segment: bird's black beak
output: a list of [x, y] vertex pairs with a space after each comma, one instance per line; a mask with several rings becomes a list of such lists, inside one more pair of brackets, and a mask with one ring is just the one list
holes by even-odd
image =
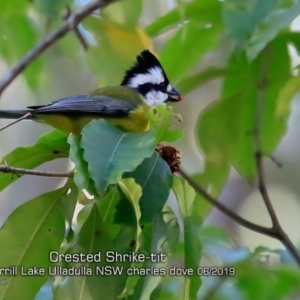
[[183, 100], [183, 97], [178, 90], [173, 87], [172, 88], [170, 91], [167, 91], [169, 97], [168, 97], [167, 101], [170, 101], [175, 102]]

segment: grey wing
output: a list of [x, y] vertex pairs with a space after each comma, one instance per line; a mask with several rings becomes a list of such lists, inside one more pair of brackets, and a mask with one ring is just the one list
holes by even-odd
[[46, 105], [34, 106], [29, 106], [30, 112], [33, 114], [58, 114], [77, 115], [86, 114], [103, 116], [112, 117], [124, 117], [129, 115], [130, 111], [134, 110], [136, 104], [123, 100], [119, 100], [111, 97], [100, 95], [92, 95], [79, 95], [63, 98], [59, 100], [53, 102]]

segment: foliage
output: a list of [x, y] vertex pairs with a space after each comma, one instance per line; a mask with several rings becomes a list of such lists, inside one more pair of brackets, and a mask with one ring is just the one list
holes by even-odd
[[[56, 130], [39, 138], [34, 145], [15, 149], [4, 157], [1, 163], [20, 168], [32, 169], [48, 161], [68, 157], [75, 166], [75, 174], [60, 188], [32, 199], [17, 208], [7, 219], [0, 230], [0, 268], [16, 266], [19, 272], [17, 276], [0, 272], [0, 299], [98, 299], [101, 291], [101, 299], [209, 299], [286, 299], [299, 294], [299, 270], [295, 268], [295, 262], [283, 251], [261, 248], [251, 251], [245, 248], [233, 248], [231, 239], [220, 229], [202, 226], [203, 220], [212, 209], [183, 179], [171, 174], [169, 167], [154, 149], [157, 144], [176, 142], [185, 132], [171, 125], [182, 118], [170, 106], [160, 105], [150, 110], [149, 119], [151, 130], [141, 133], [126, 133], [104, 120], [91, 121], [83, 130], [81, 138], [74, 135], [67, 136]], [[160, 59], [172, 83], [183, 93], [189, 93], [211, 80], [219, 78], [223, 81], [218, 100], [200, 113], [195, 129], [195, 138], [201, 149], [205, 164], [203, 172], [194, 174], [194, 179], [213, 196], [217, 197], [224, 187], [232, 167], [251, 183], [257, 178], [255, 159], [258, 138], [263, 156], [271, 156], [286, 131], [291, 102], [299, 87], [299, 75], [292, 71], [289, 44], [300, 50], [299, 33], [290, 29], [291, 22], [300, 14], [300, 2], [285, 0], [229, 0], [225, 1], [207, 0], [178, 1], [175, 8], [151, 21], [147, 26], [140, 27], [144, 0], [116, 2], [84, 20], [78, 28], [90, 47], [86, 53], [72, 32], [55, 44], [50, 51], [33, 62], [22, 74], [36, 99], [54, 80], [53, 59], [58, 53], [62, 60], [71, 61], [78, 72], [96, 75], [101, 85], [119, 84], [124, 72], [138, 53], [145, 48], [153, 50], [152, 39], [165, 37], [160, 52]], [[14, 64], [43, 37], [61, 24], [68, 4], [73, 11], [79, 8], [70, 0], [13, 1], [2, 2], [0, 13], [0, 56], [9, 66]], [[235, 269], [235, 276], [198, 276], [200, 258], [208, 255], [221, 266]], [[77, 253], [102, 255], [101, 261], [50, 261], [48, 254], [53, 251], [72, 256]], [[156, 255], [152, 260], [109, 262], [104, 257], [108, 250], [121, 254], [136, 253], [142, 256]], [[199, 64], [205, 57], [222, 53], [223, 61], [221, 65], [199, 70]], [[64, 273], [49, 277], [48, 270], [55, 267], [62, 268], [80, 268], [85, 270], [79, 277]], [[19, 180], [19, 176], [0, 173], [0, 191]], [[260, 260], [266, 253], [275, 253], [282, 260], [276, 265], [266, 267]], [[27, 270], [35, 266], [46, 269], [45, 275], [33, 276], [20, 276], [21, 269]], [[179, 214], [175, 213], [167, 202], [171, 190], [176, 197]], [[74, 210], [78, 202], [84, 204], [77, 215]], [[160, 253], [166, 255], [166, 260], [158, 258]]]

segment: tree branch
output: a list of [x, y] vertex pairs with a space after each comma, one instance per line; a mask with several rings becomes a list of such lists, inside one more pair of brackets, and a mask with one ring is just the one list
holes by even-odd
[[296, 247], [293, 244], [288, 236], [283, 229], [280, 224], [277, 216], [270, 199], [265, 183], [262, 160], [262, 156], [261, 152], [257, 152], [256, 155], [256, 161], [258, 176], [258, 188], [266, 206], [270, 216], [273, 224], [272, 227], [272, 231], [277, 234], [277, 239], [282, 242], [283, 246], [284, 245], [294, 258], [299, 266], [300, 266], [300, 256], [298, 252]]
[[88, 16], [97, 9], [102, 8], [110, 4], [113, 0], [92, 0], [89, 4], [85, 6], [78, 12], [70, 16], [63, 25], [53, 32], [44, 38], [36, 47], [31, 50], [14, 66], [5, 74], [0, 82], [0, 95], [10, 83], [40, 55], [47, 49], [71, 30], [73, 30], [84, 18]]
[[[88, 45], [78, 28], [77, 25], [73, 30], [77, 38], [85, 51], [89, 50], [88, 49]], [[72, 15], [72, 13], [71, 9], [69, 5], [67, 5], [66, 11], [67, 9], [65, 16], [64, 14], [63, 18], [65, 21]]]
[[255, 231], [271, 237], [273, 238], [277, 238], [277, 235], [275, 234], [271, 228], [265, 227], [251, 222], [245, 219], [238, 215], [233, 211], [223, 204], [221, 203], [216, 199], [215, 199], [211, 196], [200, 186], [189, 176], [183, 171], [181, 169], [179, 172], [195, 190], [197, 192], [202, 196], [209, 202], [216, 207], [226, 215], [230, 218], [232, 219], [239, 224], [253, 231]]
[[272, 221], [272, 225], [274, 229], [276, 229], [280, 228], [280, 225], [275, 211], [272, 204], [265, 184], [265, 180], [263, 167], [262, 160], [262, 155], [259, 151], [255, 154], [255, 158], [258, 176], [258, 188], [267, 208], [267, 209]]
[[300, 266], [300, 257], [297, 250], [281, 227], [279, 228], [274, 228], [272, 225], [272, 228], [265, 227], [254, 223], [247, 220], [238, 215], [233, 211], [212, 197], [200, 186], [190, 177], [183, 171], [181, 170], [177, 173], [181, 174], [194, 189], [196, 192], [202, 196], [209, 202], [230, 218], [242, 226], [253, 231], [257, 232], [278, 240], [282, 242], [284, 245], [290, 252], [299, 266]]
[[273, 231], [278, 233], [278, 235], [277, 239], [283, 243], [283, 244], [288, 250], [297, 262], [300, 267], [300, 256], [298, 252], [296, 247], [293, 244], [288, 236], [283, 229], [280, 224], [277, 216], [270, 199], [265, 183], [265, 181], [263, 169], [262, 156], [261, 152], [257, 152], [256, 155], [256, 161], [258, 176], [258, 187], [261, 195], [267, 208], [273, 223], [272, 229]]
[[55, 177], [73, 177], [75, 173], [71, 172], [49, 172], [36, 170], [32, 170], [20, 168], [11, 167], [7, 165], [0, 165], [0, 172], [6, 173], [10, 173], [14, 174], [18, 176], [19, 174], [34, 175], [38, 176]]
[[272, 231], [278, 235], [277, 239], [281, 241], [294, 258], [300, 267], [300, 256], [296, 248], [293, 244], [290, 239], [281, 226], [273, 206], [266, 187], [265, 180], [263, 165], [263, 155], [261, 145], [261, 130], [263, 118], [265, 99], [266, 90], [268, 82], [268, 78], [270, 63], [270, 51], [272, 50], [269, 45], [262, 53], [261, 63], [260, 76], [258, 83], [258, 95], [256, 103], [256, 126], [255, 130], [254, 139], [256, 149], [255, 156], [255, 161], [257, 170], [258, 178], [258, 188], [262, 197], [269, 214], [272, 221]]

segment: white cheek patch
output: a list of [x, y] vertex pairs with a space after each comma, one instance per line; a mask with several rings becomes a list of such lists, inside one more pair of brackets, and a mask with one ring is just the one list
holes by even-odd
[[163, 74], [161, 68], [157, 67], [154, 67], [150, 69], [149, 68], [148, 73], [142, 74], [138, 74], [130, 80], [128, 86], [132, 88], [137, 88], [137, 87], [146, 83], [157, 84], [159, 84], [165, 81], [164, 75]]
[[167, 92], [171, 92], [172, 91], [172, 87], [169, 83], [167, 87]]
[[160, 91], [151, 90], [151, 91], [146, 94], [145, 97], [147, 104], [150, 106], [159, 105], [157, 104], [163, 103], [168, 99], [168, 95], [167, 94]]

